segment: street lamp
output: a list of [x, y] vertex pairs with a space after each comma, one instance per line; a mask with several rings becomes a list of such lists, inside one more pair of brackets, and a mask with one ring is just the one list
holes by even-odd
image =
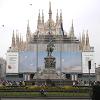
[[95, 72], [96, 70], [96, 62], [95, 64]]
[[91, 64], [91, 60], [89, 60], [88, 63], [89, 75], [89, 88], [90, 86], [90, 74]]
[[[90, 74], [91, 64], [91, 60], [89, 60], [88, 63], [89, 75], [89, 96], [91, 91], [90, 88]], [[89, 98], [89, 100], [90, 100], [90, 99]]]

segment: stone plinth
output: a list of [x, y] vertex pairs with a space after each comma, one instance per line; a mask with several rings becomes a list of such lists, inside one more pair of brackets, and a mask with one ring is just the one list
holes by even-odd
[[56, 62], [55, 57], [51, 56], [48, 56], [44, 58], [45, 62], [45, 68], [54, 68], [55, 70]]

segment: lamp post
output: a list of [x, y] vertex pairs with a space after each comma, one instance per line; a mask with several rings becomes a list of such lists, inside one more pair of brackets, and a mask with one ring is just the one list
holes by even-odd
[[[89, 75], [89, 94], [91, 97], [90, 93], [91, 95], [90, 91], [91, 93], [90, 86], [90, 74], [91, 64], [91, 60], [89, 60], [88, 63]], [[90, 100], [90, 99], [89, 98], [89, 100]]]
[[90, 86], [90, 74], [91, 64], [91, 60], [89, 60], [88, 63], [89, 75], [89, 88]]
[[96, 71], [96, 62], [95, 64], [95, 73]]

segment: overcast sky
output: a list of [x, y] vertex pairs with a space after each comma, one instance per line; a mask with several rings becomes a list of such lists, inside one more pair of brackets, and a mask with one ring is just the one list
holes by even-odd
[[[11, 43], [12, 34], [13, 28], [15, 31], [18, 30], [20, 34], [21, 33], [25, 40], [27, 22], [28, 18], [30, 21], [30, 27], [32, 32], [34, 32], [36, 30], [38, 11], [39, 13], [39, 8], [42, 12], [42, 8], [44, 10], [45, 22], [48, 18], [48, 10], [49, 0], [0, 0], [0, 56], [5, 58], [5, 55], [8, 48], [10, 47]], [[99, 45], [100, 37], [100, 0], [50, 0], [52, 5], [53, 20], [54, 19], [55, 21], [56, 15], [56, 11], [62, 9], [63, 17], [64, 30], [68, 32], [69, 32], [71, 24], [72, 18], [74, 22], [75, 35], [79, 37], [79, 33], [82, 34], [83, 29], [85, 32], [88, 28], [89, 33], [90, 41], [91, 46], [94, 46], [96, 63], [99, 64], [100, 64], [100, 43]], [[2, 26], [3, 24], [4, 26], [4, 27]], [[30, 5], [31, 4], [33, 5]]]

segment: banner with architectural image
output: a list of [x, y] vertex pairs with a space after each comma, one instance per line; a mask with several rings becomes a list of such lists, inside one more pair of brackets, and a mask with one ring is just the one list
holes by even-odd
[[6, 73], [18, 73], [18, 52], [7, 52], [7, 60]]

